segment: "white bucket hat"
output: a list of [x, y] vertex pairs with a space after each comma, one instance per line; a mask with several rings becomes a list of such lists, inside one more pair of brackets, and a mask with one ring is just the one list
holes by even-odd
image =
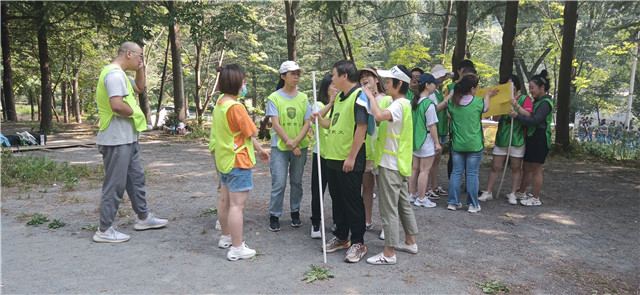
[[441, 64], [436, 64], [430, 71], [431, 75], [433, 75], [436, 79], [440, 78], [444, 76], [447, 76], [447, 78], [453, 77], [454, 73], [451, 71], [446, 70]]
[[286, 61], [282, 63], [279, 69], [279, 73], [282, 74], [289, 72], [289, 71], [302, 70], [298, 64], [294, 61]]

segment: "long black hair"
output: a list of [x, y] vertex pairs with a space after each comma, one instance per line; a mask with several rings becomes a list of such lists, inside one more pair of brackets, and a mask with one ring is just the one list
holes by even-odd
[[456, 105], [460, 105], [460, 101], [463, 96], [470, 93], [473, 88], [478, 86], [479, 79], [477, 75], [473, 74], [468, 74], [463, 76], [461, 80], [455, 85], [454, 89], [454, 93], [452, 99]]
[[325, 105], [329, 103], [329, 93], [328, 91], [330, 86], [332, 82], [332, 75], [326, 75], [321, 82], [318, 95], [318, 101], [319, 101], [325, 104]]

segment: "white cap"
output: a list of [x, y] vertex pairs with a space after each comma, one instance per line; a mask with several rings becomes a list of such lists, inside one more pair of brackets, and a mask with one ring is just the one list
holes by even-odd
[[408, 83], [410, 83], [411, 79], [410, 77], [406, 75], [403, 71], [398, 68], [398, 66], [394, 66], [389, 70], [377, 70], [378, 74], [380, 77], [391, 78], [395, 78], [401, 81]]
[[279, 73], [282, 74], [286, 73], [290, 71], [301, 70], [300, 66], [294, 61], [286, 61], [282, 63], [279, 69]]
[[434, 78], [438, 79], [444, 76], [451, 77], [453, 76], [453, 72], [451, 71], [446, 70], [441, 64], [437, 64], [432, 68], [430, 72], [434, 77]]

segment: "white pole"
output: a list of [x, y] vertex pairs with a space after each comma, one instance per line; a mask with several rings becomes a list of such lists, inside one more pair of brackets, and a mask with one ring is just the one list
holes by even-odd
[[[506, 172], [507, 167], [509, 162], [510, 152], [512, 140], [513, 130], [513, 125], [514, 119], [515, 118], [511, 117], [510, 131], [509, 144], [507, 154], [504, 165], [503, 173], [499, 187], [498, 191], [496, 195], [496, 199], [499, 197], [502, 186]], [[513, 87], [513, 82], [511, 82], [510, 93], [511, 91], [511, 99], [513, 99], [514, 98], [513, 93], [514, 85]]]
[[[327, 262], [326, 253], [326, 245], [325, 228], [323, 198], [322, 175], [322, 170], [320, 156], [318, 153], [317, 157], [318, 179], [321, 217], [321, 231], [322, 241], [323, 257], [323, 261], [326, 265]], [[321, 148], [319, 138], [319, 127], [318, 118], [316, 115], [315, 126], [315, 142], [319, 152]], [[312, 71], [313, 86], [314, 106], [315, 108], [317, 105], [316, 84], [315, 71]]]
[[[638, 57], [638, 46], [640, 46], [640, 44], [639, 44], [634, 48], [633, 59], [631, 77], [630, 81], [629, 96], [625, 121], [625, 125], [627, 126], [627, 130], [630, 130], [631, 108], [632, 108], [633, 94], [635, 81], [635, 77]], [[640, 32], [639, 30], [637, 39], [640, 39]]]

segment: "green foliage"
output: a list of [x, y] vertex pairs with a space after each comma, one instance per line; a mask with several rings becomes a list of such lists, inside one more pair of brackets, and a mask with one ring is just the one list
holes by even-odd
[[631, 148], [627, 145], [619, 141], [612, 144], [600, 144], [596, 142], [573, 142], [571, 156], [575, 157], [586, 156], [591, 156], [598, 160], [612, 163], [630, 161], [640, 161], [640, 149]]
[[315, 266], [316, 265], [310, 264], [311, 270], [305, 272], [302, 280], [306, 282], [306, 283], [310, 283], [315, 281], [318, 280], [327, 280], [330, 278], [334, 278], [334, 274], [328, 269], [323, 268]]
[[36, 226], [38, 226], [44, 223], [49, 221], [48, 218], [43, 215], [39, 213], [37, 213], [32, 216], [31, 220], [27, 222], [27, 225]]
[[62, 222], [58, 219], [54, 219], [50, 224], [49, 222], [48, 228], [55, 229], [57, 229], [65, 226], [67, 224], [63, 222]]
[[186, 139], [192, 139], [207, 142], [209, 141], [209, 133], [208, 131], [204, 129], [202, 124], [198, 124], [197, 121], [190, 121], [186, 124], [190, 133], [185, 136]]
[[81, 227], [82, 230], [94, 231], [98, 230], [98, 225], [96, 224], [92, 224], [85, 226]]
[[428, 67], [431, 59], [431, 55], [429, 53], [429, 48], [419, 44], [410, 45], [404, 46], [392, 52], [390, 57], [388, 61], [385, 66], [386, 68], [390, 68], [396, 65], [405, 65], [409, 70], [414, 67], [418, 66], [424, 69]]
[[495, 294], [503, 292], [505, 293], [509, 293], [510, 291], [508, 287], [504, 285], [501, 285], [499, 280], [495, 280], [493, 281], [488, 281], [483, 283], [479, 282], [475, 283], [482, 289], [483, 293], [488, 294]]
[[78, 184], [79, 178], [90, 179], [98, 179], [102, 178], [104, 174], [102, 166], [76, 165], [71, 165], [68, 163], [58, 163], [44, 156], [27, 156], [17, 157], [8, 153], [2, 153], [2, 167], [1, 165], [2, 177], [1, 182], [3, 187], [30, 187], [34, 185], [55, 183], [59, 181], [64, 181], [66, 189], [71, 189]]
[[212, 207], [205, 210], [201, 211], [200, 215], [203, 216], [213, 215], [217, 215], [217, 209], [218, 208]]

